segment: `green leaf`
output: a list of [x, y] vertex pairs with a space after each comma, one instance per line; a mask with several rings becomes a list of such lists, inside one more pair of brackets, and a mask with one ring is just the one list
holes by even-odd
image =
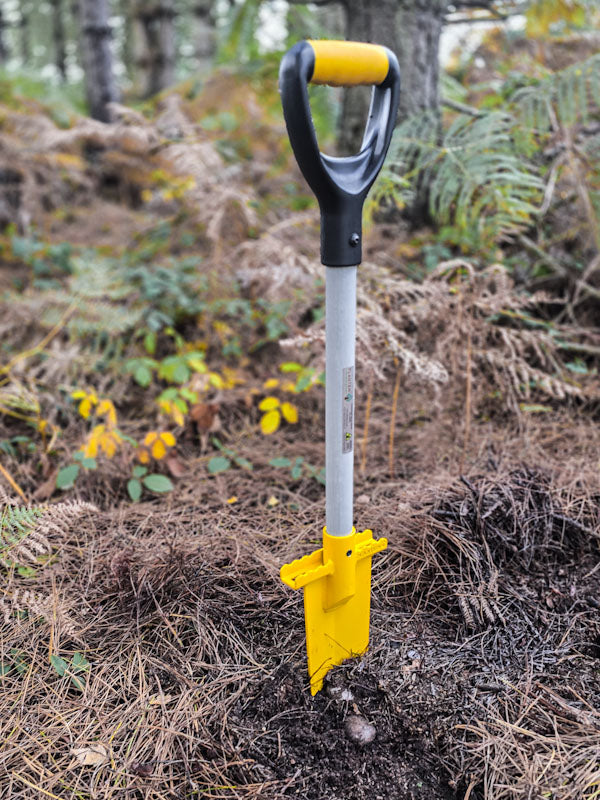
[[286, 373], [299, 372], [303, 370], [303, 366], [298, 363], [294, 362], [287, 362], [280, 365], [280, 371]]
[[185, 415], [188, 411], [188, 406], [185, 400], [181, 397], [174, 397], [173, 404]]
[[310, 374], [306, 374], [298, 378], [295, 388], [296, 392], [306, 391], [311, 385], [311, 380], [312, 376]]
[[253, 470], [253, 464], [249, 460], [245, 458], [240, 456], [234, 455], [233, 459], [236, 465], [243, 469], [251, 471]]
[[146, 352], [150, 355], [154, 355], [156, 348], [157, 341], [157, 337], [156, 332], [152, 331], [145, 334], [144, 341], [144, 345]]
[[25, 657], [25, 653], [17, 648], [11, 648], [10, 655], [13, 657], [13, 661], [15, 668], [20, 675], [24, 675], [28, 671], [29, 665]]
[[231, 461], [227, 458], [222, 456], [215, 456], [209, 460], [207, 467], [209, 474], [217, 474], [225, 471], [229, 469], [231, 465]]
[[127, 490], [130, 497], [133, 502], [139, 501], [142, 491], [142, 486], [139, 480], [135, 479], [130, 479], [127, 484]]
[[79, 652], [75, 652], [73, 656], [71, 662], [71, 666], [74, 672], [83, 672], [87, 671], [91, 668], [91, 664], [87, 660], [83, 654]]
[[302, 468], [300, 465], [296, 465], [292, 468], [291, 473], [291, 477], [295, 480], [299, 479], [302, 475]]
[[586, 375], [589, 374], [589, 370], [586, 364], [583, 360], [578, 358], [574, 361], [569, 362], [565, 364], [565, 367], [574, 373], [578, 374], [582, 374]]
[[68, 667], [68, 663], [62, 658], [53, 654], [50, 658], [50, 662], [54, 669], [60, 677], [63, 677]]
[[4, 662], [0, 662], [0, 677], [2, 677], [6, 675], [11, 671], [12, 667], [12, 665]]
[[18, 574], [22, 577], [29, 578], [35, 577], [37, 571], [35, 568], [27, 566], [18, 566], [17, 569]]
[[56, 480], [56, 487], [62, 490], [65, 490], [73, 487], [74, 483], [78, 476], [79, 472], [79, 466], [76, 464], [72, 464], [61, 469], [58, 474]]
[[91, 668], [91, 664], [81, 652], [75, 652], [69, 665], [69, 676], [73, 684], [79, 691], [83, 691], [85, 687], [85, 679], [78, 676], [82, 673], [87, 673]]
[[144, 388], [147, 388], [150, 384], [152, 380], [152, 372], [148, 367], [144, 365], [139, 365], [136, 369], [133, 376], [135, 381]]
[[164, 379], [171, 383], [183, 384], [190, 378], [190, 371], [183, 356], [169, 356], [162, 361], [158, 371], [159, 377]]
[[87, 470], [93, 470], [97, 468], [97, 463], [96, 459], [92, 458], [83, 458], [81, 461], [81, 465]]
[[141, 466], [142, 465], [137, 465], [132, 469], [132, 474], [134, 478], [140, 478], [144, 476], [147, 472], [147, 467]]
[[156, 493], [163, 493], [172, 491], [174, 487], [170, 479], [164, 475], [156, 474], [151, 474], [143, 478], [143, 485], [149, 490]]
[[72, 674], [69, 676], [73, 685], [80, 691], [84, 691], [85, 687], [85, 680], [80, 677], [76, 675]]
[[551, 412], [552, 408], [548, 406], [536, 404], [530, 404], [520, 403], [519, 406], [521, 411], [528, 413], [544, 413]]
[[197, 392], [193, 391], [187, 387], [182, 387], [180, 390], [180, 396], [186, 400], [190, 403], [194, 403], [198, 402], [199, 397]]
[[290, 459], [286, 457], [280, 457], [272, 459], [268, 462], [271, 467], [279, 468], [290, 467], [292, 463]]

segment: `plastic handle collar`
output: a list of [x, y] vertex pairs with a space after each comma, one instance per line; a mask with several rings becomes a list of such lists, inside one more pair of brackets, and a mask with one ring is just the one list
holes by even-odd
[[[343, 42], [314, 42], [302, 41], [291, 48], [282, 59], [279, 76], [279, 85], [287, 130], [298, 165], [318, 200], [321, 213], [321, 261], [326, 266], [354, 266], [362, 261], [362, 210], [365, 198], [383, 164], [395, 125], [400, 91], [400, 75], [397, 59], [389, 49], [380, 46]], [[320, 153], [310, 109], [307, 85], [314, 77], [320, 82], [340, 80], [345, 85], [381, 80], [373, 87], [369, 115], [360, 151], [355, 155], [343, 158], [334, 158]], [[348, 66], [351, 52], [357, 53], [357, 47], [363, 52], [378, 54], [368, 70], [364, 65], [350, 75]], [[381, 58], [382, 51], [387, 57], [387, 69], [384, 76]], [[335, 53], [343, 56], [336, 67]], [[325, 47], [330, 55], [324, 61]]]

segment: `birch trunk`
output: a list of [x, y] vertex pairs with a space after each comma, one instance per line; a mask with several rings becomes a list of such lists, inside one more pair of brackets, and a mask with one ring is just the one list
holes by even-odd
[[113, 62], [111, 48], [111, 30], [108, 22], [109, 16], [108, 0], [80, 0], [79, 13], [82, 40], [81, 53], [85, 75], [86, 91], [91, 117], [107, 123], [112, 118], [107, 105], [118, 100], [119, 96], [113, 73]]
[[176, 14], [174, 6], [174, 0], [157, 0], [157, 2], [138, 2], [136, 10], [136, 16], [138, 39], [138, 55], [137, 62], [138, 66], [146, 76], [145, 85], [145, 95], [150, 96], [155, 94], [172, 85], [175, 80], [176, 48], [174, 19]]
[[55, 63], [57, 69], [63, 81], [65, 81], [67, 76], [66, 63], [66, 42], [63, 11], [63, 0], [51, 0], [52, 10], [53, 36]]
[[216, 50], [216, 36], [215, 23], [213, 9], [214, 4], [212, 0], [196, 0], [193, 9], [195, 21], [195, 49], [199, 72], [203, 74], [208, 73], [212, 66]]

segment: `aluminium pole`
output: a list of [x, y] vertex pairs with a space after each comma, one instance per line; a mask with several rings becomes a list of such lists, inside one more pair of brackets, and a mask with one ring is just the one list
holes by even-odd
[[353, 529], [353, 488], [355, 345], [357, 266], [342, 267], [326, 267], [326, 440], [326, 523], [327, 533], [332, 536], [349, 536]]

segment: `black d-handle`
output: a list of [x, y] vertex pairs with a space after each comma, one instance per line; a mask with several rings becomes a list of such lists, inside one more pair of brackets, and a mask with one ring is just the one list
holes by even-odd
[[[321, 261], [326, 266], [352, 266], [362, 261], [362, 209], [365, 198], [382, 166], [389, 146], [396, 120], [400, 88], [400, 75], [397, 57], [386, 47], [363, 43], [338, 41], [301, 41], [285, 54], [280, 66], [279, 83], [285, 121], [293, 151], [302, 172], [318, 200], [321, 213]], [[369, 116], [360, 151], [351, 157], [335, 158], [320, 153], [311, 113], [307, 88], [309, 82], [340, 86], [373, 85]]]

